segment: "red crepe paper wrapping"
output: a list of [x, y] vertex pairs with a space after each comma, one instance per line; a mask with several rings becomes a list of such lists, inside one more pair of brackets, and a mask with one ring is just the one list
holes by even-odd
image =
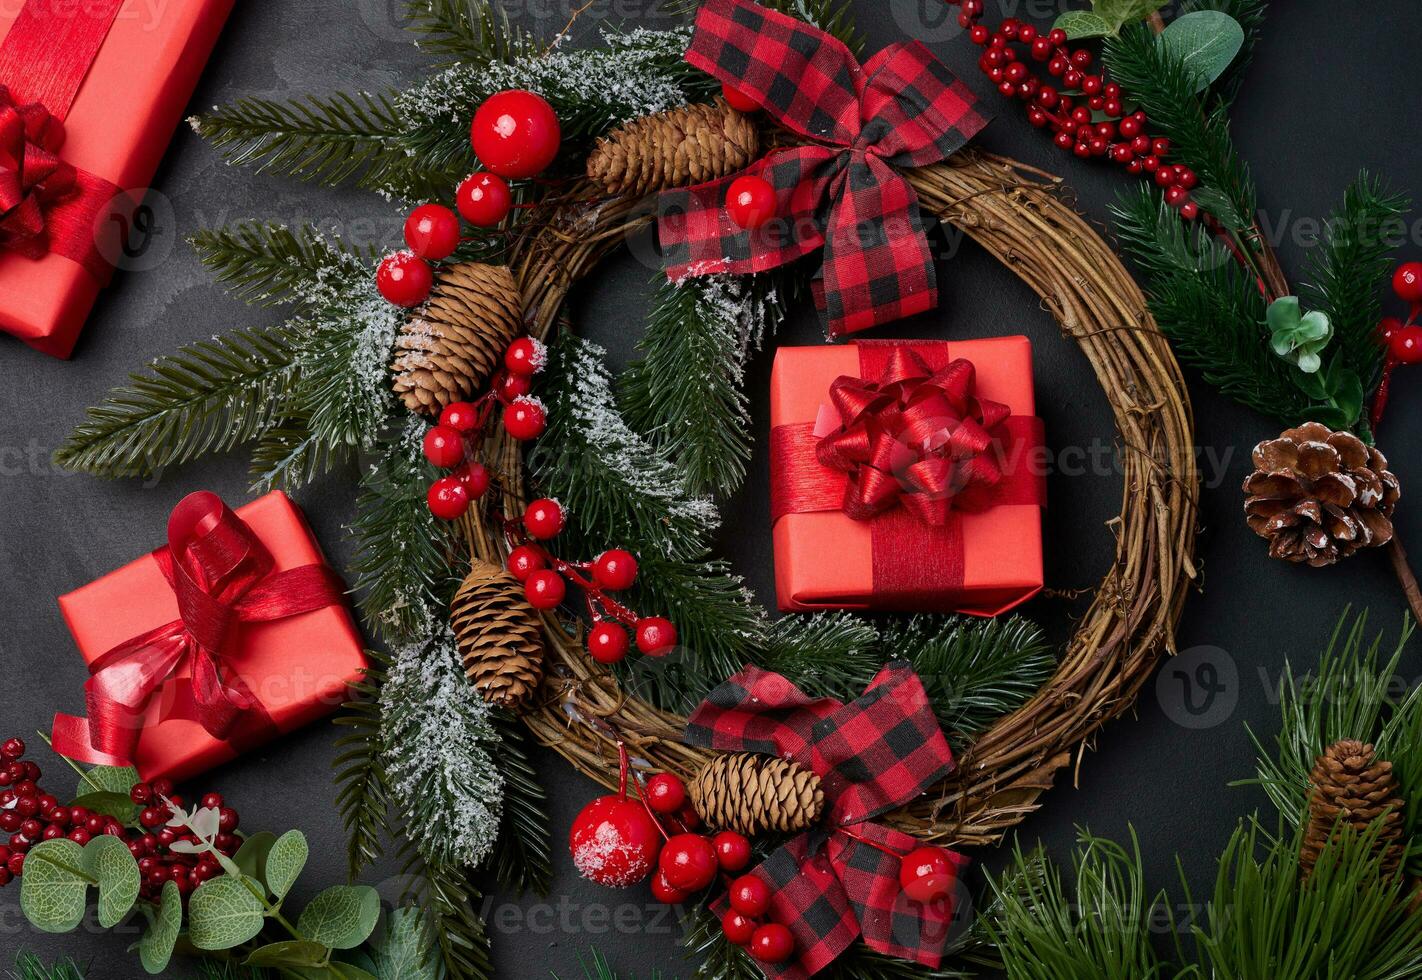
[[[834, 609], [958, 612], [986, 616], [1000, 615], [1036, 594], [1043, 587], [1042, 508], [1045, 497], [1045, 454], [1040, 423], [1035, 414], [1030, 342], [1023, 336], [987, 340], [942, 342], [886, 341], [833, 346], [779, 349], [774, 364], [771, 388], [771, 469], [773, 538], [778, 606], [783, 612]], [[993, 442], [957, 482], [968, 484], [949, 506], [914, 499], [907, 470], [898, 486], [876, 489], [833, 451], [855, 378], [868, 382], [869, 393], [892, 364], [920, 360], [936, 373], [961, 360], [970, 363], [971, 405], [987, 414], [976, 417], [991, 426]], [[1001, 469], [994, 487], [984, 491], [974, 473], [979, 469]], [[873, 507], [853, 505], [871, 497]], [[857, 497], [859, 485], [870, 487]]]
[[[133, 761], [144, 778], [184, 780], [235, 758], [278, 734], [285, 734], [333, 712], [348, 696], [349, 685], [358, 681], [367, 663], [360, 634], [346, 605], [339, 602], [301, 614], [265, 622], [244, 622], [235, 626], [222, 654], [222, 669], [240, 680], [264, 709], [242, 718], [225, 740], [211, 736], [196, 719], [166, 716], [181, 686], [192, 682], [191, 662], [186, 661], [149, 704]], [[59, 598], [60, 609], [87, 665], [116, 647], [178, 618], [178, 601], [155, 556], [149, 554]], [[285, 494], [275, 491], [235, 510], [272, 557], [274, 573], [326, 562], [303, 515]]]
[[[0, 5], [0, 83], [17, 106], [39, 104], [62, 124], [63, 139], [56, 156], [75, 171], [78, 191], [49, 217], [47, 252], [34, 259], [20, 250], [0, 248], [0, 329], [55, 357], [69, 357], [114, 260], [125, 258], [123, 236], [130, 233], [138, 192], [147, 187], [172, 137], [235, 0], [189, 0], [156, 4], [149, 0], [120, 0], [116, 13], [104, 9], [109, 0], [15, 0]], [[152, 227], [151, 248], [171, 248], [179, 231], [171, 227]], [[127, 242], [131, 250], [143, 244], [143, 236], [135, 230]], [[65, 97], [76, 74], [83, 80], [71, 97]], [[102, 42], [90, 65], [87, 45]]]

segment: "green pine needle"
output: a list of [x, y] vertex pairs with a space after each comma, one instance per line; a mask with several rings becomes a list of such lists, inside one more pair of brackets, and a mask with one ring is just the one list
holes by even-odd
[[383, 747], [381, 732], [382, 715], [378, 690], [384, 680], [388, 657], [375, 651], [366, 651], [373, 666], [367, 670], [363, 681], [351, 687], [354, 699], [345, 705], [333, 723], [345, 731], [335, 742], [337, 756], [333, 763], [337, 791], [336, 802], [348, 840], [348, 865], [350, 877], [355, 879], [365, 867], [379, 860], [384, 852], [384, 842], [390, 833], [388, 788], [381, 756]]
[[413, 876], [413, 881], [402, 901], [410, 901], [424, 911], [431, 934], [439, 951], [447, 980], [492, 980], [494, 975], [490, 941], [485, 924], [479, 914], [481, 895], [463, 869], [423, 865], [417, 852], [407, 843], [404, 848], [405, 858], [403, 873]]
[[504, 779], [504, 810], [498, 845], [489, 865], [500, 886], [509, 891], [547, 896], [552, 886], [551, 832], [546, 793], [538, 781], [537, 774], [528, 755], [528, 731], [517, 719], [506, 712], [495, 712], [493, 720], [502, 740], [498, 750], [499, 767]]
[[[636, 977], [624, 977], [615, 970], [608, 959], [597, 949], [591, 951], [589, 961], [580, 960], [586, 980], [636, 980]], [[659, 980], [661, 974], [655, 970], [650, 975], [650, 980]], [[558, 976], [554, 973], [554, 980], [558, 980]]]
[[27, 952], [20, 952], [16, 957], [14, 970], [5, 975], [13, 980], [84, 980], [88, 971], [71, 959], [56, 962], [52, 964], [46, 964], [34, 954]]
[[461, 64], [476, 65], [510, 61], [535, 54], [538, 49], [537, 43], [529, 34], [512, 26], [504, 9], [483, 0], [407, 0], [409, 22], [406, 27], [419, 36], [418, 45], [422, 51], [436, 56], [440, 65]]
[[254, 305], [267, 306], [305, 299], [332, 270], [349, 271], [353, 261], [361, 274], [376, 257], [373, 249], [367, 253], [352, 252], [343, 244], [333, 244], [310, 224], [294, 229], [285, 226], [255, 222], [242, 222], [223, 229], [201, 231], [190, 241], [218, 282], [226, 283], [234, 294]]

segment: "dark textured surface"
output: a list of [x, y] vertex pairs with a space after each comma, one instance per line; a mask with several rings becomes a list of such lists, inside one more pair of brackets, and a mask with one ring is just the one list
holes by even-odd
[[[159, 227], [169, 251], [151, 270], [123, 275], [101, 300], [72, 363], [57, 362], [0, 338], [0, 596], [0, 728], [6, 734], [46, 729], [53, 709], [78, 709], [84, 672], [56, 608], [55, 597], [156, 545], [170, 506], [192, 489], [215, 488], [235, 503], [247, 498], [241, 457], [189, 466], [148, 487], [54, 471], [47, 458], [86, 407], [148, 358], [230, 327], [268, 322], [274, 315], [246, 308], [213, 285], [181, 240], [199, 229], [250, 216], [309, 221], [392, 246], [399, 239], [396, 208], [369, 194], [325, 190], [232, 168], [186, 129], [178, 133], [154, 184], [171, 201], [173, 218]], [[1213, 873], [1215, 856], [1239, 817], [1262, 803], [1258, 792], [1226, 787], [1252, 770], [1246, 722], [1267, 737], [1277, 727], [1273, 691], [1283, 659], [1311, 663], [1346, 603], [1371, 607], [1375, 625], [1394, 632], [1404, 608], [1382, 555], [1367, 555], [1336, 569], [1313, 573], [1272, 563], [1239, 517], [1240, 486], [1253, 442], [1276, 433], [1275, 424], [1222, 401], [1192, 376], [1206, 486], [1201, 513], [1204, 590], [1187, 607], [1179, 644], [1189, 657], [1146, 688], [1135, 716], [1107, 727], [1074, 776], [1064, 774], [1021, 833], [1064, 855], [1077, 825], [1122, 838], [1133, 822], [1142, 839], [1152, 886], [1174, 886], [1176, 852], [1198, 895]], [[1297, 276], [1310, 234], [1360, 167], [1386, 173], [1401, 187], [1422, 188], [1413, 135], [1422, 130], [1415, 66], [1416, 10], [1400, 0], [1363, 5], [1297, 0], [1277, 7], [1235, 113], [1236, 139], [1258, 178], [1267, 229], [1279, 229], [1284, 267]], [[1049, 584], [1060, 589], [1091, 587], [1108, 561], [1121, 480], [1090, 460], [1108, 458], [1113, 433], [1107, 409], [1084, 358], [1062, 339], [1029, 292], [980, 250], [968, 244], [941, 273], [943, 308], [888, 335], [967, 337], [1026, 331], [1035, 341], [1039, 401], [1060, 466], [1051, 483]], [[239, 4], [193, 102], [196, 108], [246, 95], [278, 97], [358, 85], [376, 88], [413, 82], [425, 61], [393, 23], [394, 0], [270, 0]], [[596, 790], [552, 753], [542, 753], [539, 766], [551, 794], [558, 877], [549, 900], [491, 895], [486, 904], [500, 977], [580, 976], [578, 958], [597, 946], [627, 973], [683, 975], [674, 921], [641, 888], [616, 894], [577, 879], [561, 842], [572, 817]], [[247, 828], [305, 828], [314, 846], [297, 900], [343, 875], [343, 843], [328, 773], [334, 733], [320, 724], [201, 779], [242, 810]], [[68, 937], [43, 937], [24, 926], [14, 886], [0, 891], [0, 972], [20, 947], [92, 962], [93, 977], [140, 977], [125, 938], [87, 927]], [[635, 340], [648, 289], [649, 272], [624, 257], [578, 295], [579, 326], [622, 358]], [[982, 144], [1065, 174], [1088, 214], [1104, 222], [1118, 172], [1064, 158], [1014, 110], [992, 99], [1003, 111]], [[905, 34], [923, 38], [980, 91], [973, 48], [945, 23], [939, 0], [861, 2], [862, 22], [874, 49]], [[765, 598], [771, 585], [763, 450], [723, 535], [725, 550]], [[340, 472], [297, 494], [324, 545], [339, 562], [350, 555], [351, 475]], [[1416, 377], [1403, 373], [1382, 439], [1406, 488], [1419, 485]], [[548, 35], [568, 20], [566, 5], [534, 3], [518, 10]], [[1064, 637], [1074, 607], [1041, 599], [1028, 609]], [[762, 437], [770, 356], [759, 357], [749, 379]], [[1201, 716], [1184, 708], [1187, 695], [1201, 709], [1202, 663], [1226, 685]], [[807, 312], [796, 317], [779, 342], [817, 343], [818, 326]], [[1422, 524], [1405, 493], [1401, 534], [1422, 555]], [[1004, 13], [1051, 19], [1052, 4], [1005, 2]], [[620, 20], [646, 20], [650, 0], [613, 4]], [[1408, 683], [1422, 672], [1416, 653], [1405, 661]], [[1416, 227], [1405, 251], [1422, 256]], [[57, 760], [46, 767], [65, 785]]]

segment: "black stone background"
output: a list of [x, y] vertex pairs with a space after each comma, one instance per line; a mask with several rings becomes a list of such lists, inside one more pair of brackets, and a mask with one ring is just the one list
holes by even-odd
[[[78, 710], [84, 671], [53, 600], [158, 544], [168, 509], [190, 490], [211, 487], [236, 504], [248, 498], [242, 455], [187, 466], [149, 487], [58, 472], [47, 459], [88, 407], [133, 369], [185, 342], [278, 317], [223, 295], [181, 240], [199, 230], [250, 216], [317, 223], [389, 247], [398, 242], [398, 208], [371, 194], [323, 189], [230, 166], [184, 126], [178, 131], [154, 183], [169, 204], [152, 269], [124, 274], [102, 298], [72, 362], [53, 361], [7, 339], [0, 343], [0, 728], [7, 734], [46, 728], [54, 709]], [[1245, 726], [1271, 736], [1278, 719], [1272, 691], [1283, 659], [1310, 664], [1345, 606], [1370, 607], [1376, 626], [1394, 636], [1404, 608], [1383, 556], [1369, 555], [1324, 572], [1273, 564], [1240, 518], [1240, 488], [1251, 446], [1278, 426], [1221, 398], [1191, 373], [1204, 474], [1200, 550], [1205, 587], [1188, 602], [1179, 639], [1187, 670], [1146, 686], [1135, 713], [1106, 727], [1075, 771], [1064, 772], [1020, 833], [1065, 857], [1078, 825], [1122, 840], [1132, 824], [1140, 835], [1151, 886], [1176, 886], [1176, 854], [1197, 895], [1208, 891], [1217, 854], [1238, 819], [1263, 802], [1260, 792], [1226, 785], [1251, 773], [1253, 755]], [[1361, 167], [1387, 174], [1400, 186], [1422, 187], [1416, 141], [1422, 122], [1416, 67], [1419, 32], [1414, 5], [1400, 0], [1361, 4], [1297, 0], [1276, 6], [1233, 118], [1237, 143], [1258, 179], [1263, 218], [1283, 235], [1279, 250], [1286, 269], [1298, 276], [1310, 234]], [[192, 101], [195, 109], [246, 96], [283, 97], [360, 86], [378, 89], [415, 83], [427, 60], [400, 34], [396, 0], [239, 3]], [[548, 900], [491, 893], [485, 902], [501, 978], [579, 977], [579, 959], [597, 946], [628, 974], [685, 976], [674, 925], [643, 889], [609, 892], [576, 877], [561, 841], [577, 809], [599, 791], [550, 751], [536, 760], [552, 798], [557, 880]], [[1114, 430], [1090, 366], [1013, 276], [969, 242], [941, 269], [941, 310], [881, 332], [885, 336], [979, 337], [1026, 331], [1035, 341], [1039, 405], [1055, 449], [1110, 447]], [[209, 775], [195, 789], [220, 788], [253, 828], [304, 828], [314, 847], [296, 899], [344, 878], [344, 849], [329, 772], [335, 731], [318, 724]], [[1122, 481], [1065, 456], [1050, 485], [1048, 583], [1057, 589], [1091, 588], [1108, 563]], [[748, 379], [760, 444], [745, 490], [727, 511], [722, 548], [765, 600], [772, 584], [764, 452], [770, 355], [758, 356]], [[624, 362], [637, 337], [649, 290], [650, 272], [626, 256], [608, 263], [576, 295], [577, 324]], [[1012, 107], [989, 95], [1000, 114], [981, 144], [1064, 174], [1088, 215], [1101, 223], [1124, 175], [1063, 156]], [[863, 1], [856, 4], [872, 50], [908, 35], [921, 38], [981, 92], [975, 53], [936, 0]], [[19, 948], [91, 962], [94, 977], [141, 977], [126, 937], [101, 934], [97, 925], [65, 937], [42, 936], [24, 925], [12, 886], [0, 894], [0, 972]], [[332, 474], [297, 494], [325, 547], [339, 563], [351, 555], [352, 473]], [[1422, 406], [1413, 374], [1402, 373], [1382, 438], [1405, 487], [1422, 484], [1413, 419]], [[584, 13], [574, 33], [583, 38], [602, 20], [666, 26], [651, 0], [619, 0]], [[568, 21], [568, 4], [530, 0], [511, 12], [548, 36]], [[1185, 682], [1207, 679], [1200, 666], [1215, 668], [1225, 687], [1201, 717], [1184, 708]], [[1042, 598], [1027, 608], [1064, 640], [1077, 607]], [[812, 310], [801, 310], [775, 342], [807, 345], [821, 340]], [[1049, 22], [1057, 11], [1048, 0], [1001, 0], [1002, 13]], [[1422, 521], [1409, 506], [1398, 523], [1405, 542], [1422, 555]], [[1405, 252], [1422, 256], [1421, 227], [1412, 228]], [[1407, 682], [1422, 674], [1415, 650], [1406, 659]], [[377, 883], [396, 870], [387, 863], [365, 879]], [[65, 785], [57, 760], [46, 767]]]

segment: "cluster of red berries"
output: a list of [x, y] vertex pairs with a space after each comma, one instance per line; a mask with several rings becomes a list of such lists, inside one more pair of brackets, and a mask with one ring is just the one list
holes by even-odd
[[423, 439], [423, 453], [432, 465], [454, 471], [434, 481], [428, 489], [427, 500], [430, 511], [440, 519], [455, 520], [465, 513], [472, 502], [483, 496], [490, 484], [490, 472], [476, 457], [483, 441], [486, 426], [496, 404], [504, 405], [502, 423], [506, 432], [515, 440], [526, 441], [541, 437], [547, 426], [547, 412], [543, 402], [530, 394], [532, 379], [546, 365], [546, 350], [542, 342], [522, 336], [511, 343], [504, 356], [504, 368], [493, 380], [490, 391], [474, 402], [454, 402], [442, 409], [438, 424], [428, 430]]
[[[1042, 33], [1034, 26], [1009, 17], [994, 32], [978, 22], [984, 11], [984, 0], [947, 0], [961, 9], [957, 23], [969, 29], [972, 41], [985, 49], [977, 62], [981, 71], [996, 84], [1002, 95], [1026, 102], [1029, 122], [1037, 128], [1050, 127], [1057, 146], [1082, 158], [1107, 157], [1131, 174], [1148, 175], [1164, 190], [1167, 203], [1179, 209], [1183, 218], [1194, 219], [1199, 213], [1198, 205], [1190, 199], [1190, 193], [1198, 177], [1186, 167], [1164, 162], [1171, 149], [1169, 139], [1150, 137], [1145, 112], [1126, 113], [1121, 87], [1090, 71], [1095, 58], [1086, 47], [1069, 48], [1067, 32], [1058, 28]], [[1058, 84], [1049, 83], [1035, 75], [1028, 62], [1045, 63], [1047, 72]]]
[[493, 94], [478, 107], [471, 124], [471, 145], [484, 169], [466, 178], [456, 189], [455, 211], [441, 204], [427, 203], [414, 209], [407, 218], [403, 231], [408, 248], [384, 257], [376, 272], [377, 288], [394, 305], [410, 308], [426, 301], [433, 286], [433, 264], [454, 254], [463, 239], [460, 218], [477, 227], [491, 227], [503, 221], [512, 209], [512, 193], [507, 179], [533, 178], [553, 162], [561, 145], [561, 131], [556, 113], [546, 100], [530, 91], [510, 90]]
[[588, 612], [593, 624], [586, 639], [589, 655], [600, 664], [612, 664], [624, 660], [630, 649], [629, 628], [633, 631], [638, 650], [648, 656], [663, 657], [677, 646], [678, 634], [674, 623], [661, 616], [642, 617], [608, 594], [628, 590], [635, 582], [639, 567], [634, 555], [623, 549], [609, 549], [590, 562], [567, 562], [555, 556], [541, 543], [557, 536], [566, 524], [562, 506], [551, 498], [539, 498], [527, 504], [521, 522], [506, 522], [506, 534], [512, 547], [506, 561], [506, 570], [523, 585], [526, 598], [534, 608], [546, 610], [559, 606], [566, 598], [569, 579], [583, 591]]
[[[198, 854], [172, 851], [170, 847], [177, 842], [196, 843], [198, 838], [188, 828], [171, 826], [175, 808], [183, 805], [183, 798], [174, 794], [171, 781], [157, 780], [151, 783], [138, 783], [130, 790], [130, 800], [143, 807], [138, 818], [142, 829], [129, 829], [124, 836], [130, 851], [137, 861], [141, 877], [140, 897], [157, 901], [166, 882], [172, 881], [184, 898], [204, 882], [223, 873], [217, 856], [210, 852]], [[226, 806], [221, 794], [209, 793], [202, 797], [199, 805], [204, 809], [216, 809], [219, 813], [218, 832], [212, 842], [217, 851], [229, 857], [236, 853], [242, 843], [236, 832], [241, 819], [236, 810]]]
[[1393, 373], [1397, 366], [1422, 363], [1422, 326], [1417, 322], [1422, 315], [1422, 261], [1399, 264], [1392, 277], [1392, 288], [1395, 295], [1410, 307], [1406, 321], [1393, 317], [1385, 317], [1378, 326], [1379, 339], [1387, 353], [1382, 379], [1374, 399], [1371, 417], [1372, 426], [1376, 429], [1382, 419], [1388, 400]]
[[[727, 189], [725, 206], [729, 218], [739, 227], [749, 230], [763, 226], [776, 216], [777, 210], [776, 194], [773, 186], [763, 178], [753, 175], [744, 175], [732, 181]], [[741, 113], [757, 112], [761, 107], [756, 101], [732, 86], [722, 82], [722, 95], [729, 106]]]

